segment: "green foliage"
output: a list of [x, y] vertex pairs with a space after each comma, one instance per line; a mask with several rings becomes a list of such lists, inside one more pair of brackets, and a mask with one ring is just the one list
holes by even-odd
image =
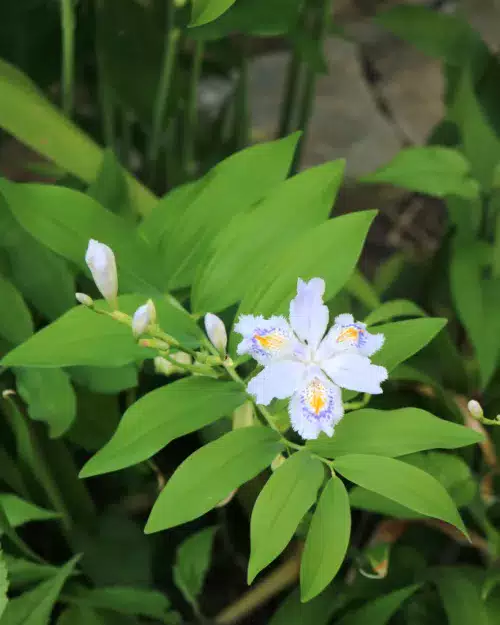
[[214, 540], [217, 531], [217, 527], [209, 527], [185, 539], [177, 549], [176, 561], [173, 570], [173, 576], [175, 584], [182, 593], [185, 599], [199, 611], [197, 600], [203, 589], [205, 579], [210, 566]]
[[323, 591], [335, 576], [343, 562], [349, 543], [351, 527], [351, 520], [349, 498], [345, 487], [340, 479], [334, 476], [328, 481], [321, 495], [310, 525], [301, 562], [300, 581], [303, 601], [308, 601]]
[[254, 477], [268, 466], [283, 447], [277, 434], [268, 428], [254, 426], [233, 431], [206, 445], [187, 458], [177, 469], [161, 493], [150, 515], [145, 531], [149, 533], [172, 527], [196, 518], [213, 508], [230, 494], [233, 490]]
[[317, 440], [308, 442], [307, 446], [316, 453], [332, 458], [352, 453], [369, 454], [391, 457], [396, 457], [419, 451], [438, 448], [449, 449], [475, 444], [483, 440], [482, 435], [470, 429], [438, 418], [423, 410], [415, 408], [404, 408], [390, 411], [384, 410], [364, 409], [348, 413], [336, 427], [335, 436], [331, 438], [323, 435]]
[[110, 442], [82, 468], [81, 477], [88, 477], [124, 468], [148, 459], [174, 439], [199, 429], [222, 417], [230, 414], [245, 401], [246, 397], [239, 386], [232, 382], [220, 382], [215, 380], [191, 377], [155, 390], [133, 404], [124, 415], [116, 432]]
[[8, 571], [7, 566], [3, 552], [0, 547], [0, 618], [1, 618], [7, 606], [8, 602], [7, 592], [9, 587]]
[[230, 8], [235, 2], [235, 0], [194, 0], [192, 7], [192, 16], [190, 26], [199, 26], [205, 24], [214, 20]]
[[393, 592], [387, 595], [380, 597], [360, 608], [350, 613], [339, 621], [339, 625], [363, 625], [367, 623], [374, 625], [386, 625], [395, 613], [408, 598], [419, 589], [419, 585], [413, 585]]
[[429, 474], [422, 470], [395, 459], [372, 455], [360, 454], [347, 454], [334, 461], [333, 465], [336, 471], [354, 483], [425, 515], [443, 520], [454, 525], [467, 536], [467, 531], [452, 499], [438, 481]]
[[321, 462], [313, 457], [306, 451], [301, 451], [290, 458], [275, 471], [262, 490], [255, 504], [251, 518], [251, 554], [248, 571], [248, 583], [252, 582], [258, 573], [275, 559], [287, 545], [295, 532], [300, 521], [316, 500], [318, 491], [324, 478], [324, 471]]
[[41, 583], [32, 590], [29, 590], [19, 597], [10, 600], [4, 613], [2, 619], [5, 625], [48, 625], [52, 610], [66, 581], [73, 571], [79, 559], [79, 555], [61, 567], [55, 575], [50, 579]]
[[40, 507], [13, 494], [7, 493], [0, 493], [0, 505], [11, 527], [15, 528], [31, 521], [38, 521], [49, 520], [57, 518], [58, 514], [52, 511]]

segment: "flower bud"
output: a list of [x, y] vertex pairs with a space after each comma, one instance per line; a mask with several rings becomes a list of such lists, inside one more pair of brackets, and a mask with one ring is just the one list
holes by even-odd
[[84, 293], [77, 292], [75, 295], [76, 300], [81, 304], [87, 307], [91, 308], [94, 306], [94, 302], [92, 298], [86, 294]]
[[274, 459], [271, 464], [271, 469], [274, 473], [279, 467], [283, 465], [286, 460], [286, 459], [282, 454], [278, 454]]
[[474, 400], [470, 400], [467, 405], [470, 413], [474, 418], [478, 419], [483, 417], [484, 415], [482, 407], [478, 401]]
[[225, 326], [221, 319], [212, 313], [207, 313], [204, 319], [205, 327], [207, 335], [214, 347], [221, 353], [225, 353], [227, 345], [227, 335]]
[[138, 336], [144, 333], [150, 325], [153, 325], [156, 321], [156, 311], [154, 303], [150, 298], [145, 304], [139, 307], [133, 315], [132, 324], [132, 329], [135, 336]]
[[95, 283], [98, 289], [105, 299], [108, 301], [115, 306], [118, 289], [118, 281], [116, 263], [114, 254], [111, 248], [106, 245], [91, 238], [88, 245], [85, 260], [91, 272]]
[[[159, 356], [154, 359], [154, 364], [156, 372], [167, 376], [186, 371], [181, 367], [176, 367], [175, 364], [163, 357]], [[192, 359], [190, 355], [183, 352], [176, 352], [170, 355], [171, 359], [180, 364], [191, 365], [192, 363]]]

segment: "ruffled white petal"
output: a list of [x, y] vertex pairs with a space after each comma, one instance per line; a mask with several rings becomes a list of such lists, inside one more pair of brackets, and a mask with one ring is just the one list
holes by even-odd
[[316, 349], [325, 333], [328, 324], [329, 314], [328, 309], [323, 302], [323, 297], [325, 289], [325, 281], [319, 278], [315, 278], [306, 283], [299, 278], [297, 286], [297, 296], [290, 302], [290, 322], [293, 329], [300, 339], [307, 342], [310, 347]]
[[271, 362], [257, 375], [249, 381], [247, 388], [248, 392], [254, 396], [258, 404], [267, 405], [274, 399], [285, 399], [292, 396], [302, 385], [307, 372], [307, 368], [305, 364], [288, 360], [280, 360], [282, 361]]
[[321, 364], [323, 370], [330, 378], [334, 383], [343, 388], [354, 391], [373, 394], [379, 394], [383, 392], [380, 383], [387, 379], [387, 372], [386, 368], [372, 364], [369, 359], [365, 356], [350, 352], [340, 352], [328, 360], [323, 361]]
[[297, 345], [297, 341], [286, 319], [282, 316], [274, 316], [268, 319], [261, 316], [241, 315], [234, 328], [235, 331], [244, 337], [237, 348], [238, 355], [249, 354], [260, 363], [264, 365], [272, 361], [286, 358], [292, 356]]
[[348, 351], [357, 353], [367, 356], [371, 356], [381, 348], [384, 342], [384, 334], [372, 334], [367, 331], [365, 323], [356, 322], [351, 314], [343, 314], [336, 317], [334, 324], [322, 342], [318, 349], [318, 359], [323, 360], [328, 359], [338, 352]]
[[302, 438], [308, 440], [317, 438], [322, 431], [329, 436], [333, 435], [335, 426], [343, 416], [343, 407], [340, 389], [329, 381], [326, 377], [321, 374], [317, 376], [309, 377], [305, 385], [293, 396], [289, 406], [289, 411], [292, 427]]

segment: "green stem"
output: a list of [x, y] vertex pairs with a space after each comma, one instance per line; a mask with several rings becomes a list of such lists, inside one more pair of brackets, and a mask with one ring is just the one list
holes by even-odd
[[154, 169], [158, 159], [161, 143], [162, 129], [164, 124], [168, 101], [172, 80], [180, 35], [180, 30], [174, 26], [174, 12], [175, 8], [172, 2], [167, 2], [167, 18], [164, 51], [162, 66], [158, 87], [153, 109], [152, 128], [147, 154], [148, 163], [151, 168], [150, 176], [154, 180]]
[[[297, 147], [294, 160], [292, 167], [292, 173], [296, 172], [300, 166], [303, 150], [307, 140], [315, 95], [317, 75], [316, 71], [309, 65], [307, 69], [301, 105], [300, 106], [298, 126], [302, 131], [302, 135]], [[329, 12], [331, 9], [331, 2], [328, 0], [320, 0], [320, 6], [314, 8], [314, 16], [311, 34], [313, 38], [321, 46], [325, 37], [328, 23]]]
[[61, 20], [62, 42], [62, 105], [65, 113], [69, 118], [72, 114], [74, 103], [74, 76], [75, 54], [75, 40], [74, 36], [76, 23], [73, 0], [61, 0]]
[[278, 138], [284, 137], [292, 131], [293, 125], [293, 115], [300, 82], [299, 80], [300, 76], [301, 64], [299, 56], [294, 48], [288, 67], [285, 85], [285, 95], [282, 106], [278, 131]]
[[100, 110], [102, 122], [102, 133], [105, 145], [116, 152], [116, 141], [115, 137], [116, 131], [116, 127], [115, 104], [112, 90], [108, 82], [106, 73], [105, 64], [98, 24], [97, 23], [96, 46], [96, 51], [97, 77], [98, 83], [97, 87]]
[[344, 409], [346, 412], [349, 411], [358, 410], [364, 408], [369, 402], [371, 398], [371, 394], [365, 393], [362, 400], [355, 402], [348, 402], [344, 403]]
[[197, 131], [198, 119], [198, 108], [197, 104], [198, 96], [198, 85], [201, 73], [204, 50], [204, 41], [196, 41], [192, 62], [188, 95], [186, 113], [184, 133], [183, 168], [185, 175], [189, 178], [193, 175], [195, 162], [195, 143]]

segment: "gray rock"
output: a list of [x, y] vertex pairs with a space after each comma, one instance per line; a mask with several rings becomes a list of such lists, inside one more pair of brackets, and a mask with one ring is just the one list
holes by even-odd
[[[397, 132], [380, 110], [365, 79], [356, 46], [352, 43], [341, 39], [333, 38], [325, 43], [325, 56], [328, 62], [329, 74], [318, 77], [317, 90], [308, 138], [304, 153], [303, 166], [307, 167], [341, 157], [347, 159], [347, 173], [354, 177], [370, 172], [390, 160], [403, 145]], [[281, 52], [259, 58], [253, 62], [250, 73], [252, 122], [255, 130], [256, 138], [271, 138], [276, 131], [283, 92], [284, 79], [288, 62], [288, 53]]]

